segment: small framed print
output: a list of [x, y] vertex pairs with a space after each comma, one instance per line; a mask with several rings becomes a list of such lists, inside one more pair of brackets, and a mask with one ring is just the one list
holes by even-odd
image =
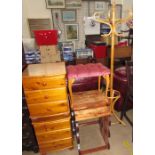
[[76, 10], [62, 10], [62, 21], [65, 22], [71, 22], [76, 21]]
[[95, 10], [99, 11], [104, 10], [104, 7], [105, 3], [103, 2], [95, 2]]
[[66, 39], [67, 41], [78, 40], [78, 24], [65, 24], [65, 29]]
[[65, 6], [66, 6], [67, 9], [72, 8], [80, 8], [82, 5], [82, 1], [80, 0], [65, 0], [66, 2]]
[[65, 0], [46, 0], [46, 4], [47, 8], [65, 8]]

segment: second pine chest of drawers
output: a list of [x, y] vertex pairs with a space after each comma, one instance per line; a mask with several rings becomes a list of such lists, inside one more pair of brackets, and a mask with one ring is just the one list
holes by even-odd
[[72, 141], [72, 136], [70, 122], [70, 112], [67, 94], [66, 81], [66, 73], [64, 61], [60, 63], [35, 64], [30, 65], [24, 70], [23, 75], [23, 85], [27, 103], [30, 115], [35, 132], [39, 146], [40, 151], [42, 154], [46, 154], [48, 152], [60, 150], [67, 148], [71, 148], [73, 146]]

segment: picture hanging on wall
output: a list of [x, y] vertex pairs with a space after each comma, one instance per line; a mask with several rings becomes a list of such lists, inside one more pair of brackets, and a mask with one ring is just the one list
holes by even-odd
[[104, 7], [105, 3], [103, 2], [95, 2], [95, 10], [102, 11], [100, 10], [104, 10]]
[[47, 8], [65, 8], [65, 0], [46, 0], [46, 4]]
[[78, 24], [65, 24], [65, 29], [66, 39], [67, 41], [78, 40]]
[[82, 1], [80, 0], [66, 0], [66, 5], [65, 3], [66, 8], [80, 8], [82, 5]]
[[65, 22], [69, 22], [76, 21], [76, 10], [62, 10], [62, 21]]

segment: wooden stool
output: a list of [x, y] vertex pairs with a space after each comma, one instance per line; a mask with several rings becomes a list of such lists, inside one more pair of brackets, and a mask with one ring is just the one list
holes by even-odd
[[[109, 149], [110, 148], [110, 144], [109, 143], [108, 138], [110, 135], [109, 127], [110, 123], [109, 117], [111, 114], [111, 107], [112, 109], [111, 102], [112, 98], [108, 99], [109, 78], [110, 70], [106, 67], [99, 63], [95, 64], [90, 64], [82, 65], [82, 64], [74, 66], [68, 66], [67, 68], [68, 84], [69, 89], [70, 97], [72, 120], [72, 124], [74, 133], [75, 133], [78, 146], [78, 150], [79, 154], [85, 154], [105, 149]], [[101, 133], [105, 142], [105, 145], [99, 147], [86, 150], [81, 150], [80, 147], [79, 125], [83, 125], [82, 126], [95, 124], [99, 123], [101, 131]], [[72, 85], [76, 79], [86, 77], [96, 77], [94, 76], [98, 77], [98, 90], [94, 90], [81, 92], [72, 92]], [[106, 87], [104, 93], [100, 88], [101, 79], [102, 77], [105, 81]], [[93, 119], [95, 118], [96, 119], [97, 117], [98, 121], [79, 123], [81, 121], [90, 120], [88, 119]]]

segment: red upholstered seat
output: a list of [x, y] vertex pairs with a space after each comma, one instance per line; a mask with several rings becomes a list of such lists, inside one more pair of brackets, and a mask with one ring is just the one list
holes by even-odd
[[94, 63], [90, 63], [88, 64], [84, 64], [86, 65], [81, 64], [74, 66], [73, 65], [67, 66], [67, 73], [68, 79], [75, 78], [75, 79], [87, 77], [93, 77], [105, 75], [109, 75], [110, 73], [109, 67], [108, 69], [105, 65], [104, 67], [101, 63], [92, 64]]

